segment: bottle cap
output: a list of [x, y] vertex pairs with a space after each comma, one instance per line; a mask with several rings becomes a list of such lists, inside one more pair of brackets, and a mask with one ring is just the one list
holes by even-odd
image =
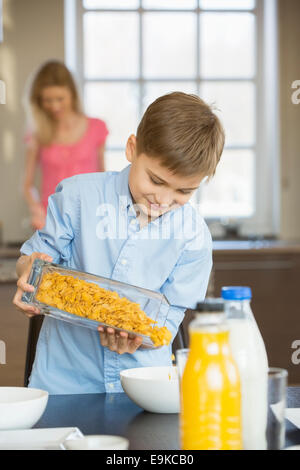
[[203, 301], [204, 302], [200, 302], [197, 304], [196, 311], [199, 312], [224, 312], [225, 306], [223, 299], [215, 298], [208, 298]]
[[222, 299], [227, 300], [248, 300], [252, 298], [252, 295], [251, 288], [246, 286], [225, 286], [227, 287], [222, 287], [221, 293]]
[[196, 312], [196, 317], [195, 324], [191, 323], [191, 329], [194, 325], [195, 328], [204, 326], [207, 327], [219, 327], [224, 324], [225, 320], [225, 303], [223, 299], [219, 298], [206, 298], [203, 302], [199, 302], [196, 309], [195, 314]]

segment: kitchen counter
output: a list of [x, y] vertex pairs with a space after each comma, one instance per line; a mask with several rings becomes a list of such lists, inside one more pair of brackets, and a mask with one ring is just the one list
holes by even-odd
[[17, 243], [12, 243], [4, 244], [0, 245], [0, 284], [12, 283], [16, 283], [17, 279], [16, 269], [16, 262], [20, 255], [20, 249], [23, 243], [22, 241]]
[[12, 246], [10, 245], [0, 245], [0, 260], [4, 258], [7, 259], [15, 258], [13, 259], [15, 259], [19, 257], [20, 255], [20, 248], [22, 244], [17, 244]]
[[[178, 414], [157, 414], [145, 412], [131, 401], [126, 394], [120, 393], [116, 394], [57, 395], [50, 396], [46, 410], [43, 416], [34, 428], [69, 427], [77, 427], [85, 434], [105, 434], [120, 435], [128, 438], [130, 443], [130, 450], [179, 450], [178, 427]], [[300, 445], [300, 430], [286, 420], [286, 446]], [[300, 407], [300, 387], [288, 387], [287, 407], [294, 408]]]
[[[235, 251], [264, 250], [269, 251], [271, 250], [279, 252], [300, 252], [300, 240], [289, 241], [281, 240], [268, 239], [256, 240], [247, 239], [227, 240], [213, 240], [213, 250], [218, 251]], [[21, 241], [19, 244], [7, 245], [0, 245], [0, 258], [18, 258], [20, 255], [20, 248], [22, 244]]]
[[16, 264], [17, 260], [16, 258], [12, 258], [4, 259], [0, 258], [0, 284], [5, 283], [14, 283], [17, 281]]
[[294, 241], [272, 240], [262, 239], [264, 240], [213, 240], [213, 251], [219, 254], [225, 254], [242, 253], [240, 252], [246, 253], [253, 254], [253, 252], [257, 253], [272, 254], [281, 254], [300, 253], [300, 241]]
[[[300, 241], [291, 242], [276, 240], [257, 240], [253, 241], [249, 240], [215, 240], [213, 243], [213, 251], [215, 255], [228, 257], [237, 254], [245, 254], [250, 256], [264, 254], [268, 255], [295, 254], [300, 254]], [[2, 245], [0, 248], [0, 283], [14, 282], [18, 279], [15, 271], [15, 267], [17, 259], [20, 255], [20, 246], [9, 246]]]
[[[240, 240], [213, 240], [213, 250], [218, 252], [239, 251], [247, 251], [258, 250], [266, 252], [271, 252], [269, 251], [287, 253], [296, 252], [300, 253], [300, 240], [290, 241], [261, 239], [263, 240]], [[6, 259], [17, 258], [20, 256], [20, 248], [22, 243], [14, 245], [0, 245], [0, 260], [4, 258]]]
[[20, 250], [21, 244], [17, 244], [15, 245], [0, 245], [0, 284], [10, 283], [14, 283], [17, 281], [16, 266], [16, 262], [20, 255]]

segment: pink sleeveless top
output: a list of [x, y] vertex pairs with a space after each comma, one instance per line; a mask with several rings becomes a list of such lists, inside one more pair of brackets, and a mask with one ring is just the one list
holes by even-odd
[[104, 162], [99, 161], [98, 151], [99, 147], [105, 143], [108, 132], [106, 125], [102, 120], [94, 118], [88, 118], [88, 124], [86, 132], [80, 140], [73, 144], [53, 144], [46, 147], [41, 147], [40, 152], [39, 161], [41, 169], [41, 202], [46, 210], [48, 203], [48, 197], [53, 194], [58, 183], [65, 178], [70, 177], [77, 174], [94, 172], [98, 172], [101, 167], [104, 168]]

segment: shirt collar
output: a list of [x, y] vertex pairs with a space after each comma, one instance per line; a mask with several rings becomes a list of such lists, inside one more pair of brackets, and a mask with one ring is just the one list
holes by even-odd
[[118, 173], [116, 180], [116, 191], [118, 195], [121, 199], [122, 203], [126, 205], [126, 208], [130, 207], [128, 206], [133, 206], [133, 202], [131, 194], [129, 188], [129, 174], [131, 165], [128, 165], [128, 166]]

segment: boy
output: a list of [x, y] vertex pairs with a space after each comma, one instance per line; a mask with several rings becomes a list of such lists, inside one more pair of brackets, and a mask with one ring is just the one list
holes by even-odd
[[[174, 338], [187, 308], [195, 308], [197, 301], [204, 300], [212, 264], [211, 236], [203, 219], [188, 201], [203, 179], [214, 174], [224, 147], [224, 132], [219, 120], [207, 105], [197, 96], [176, 92], [158, 98], [146, 111], [135, 135], [130, 135], [126, 147], [126, 157], [131, 164], [122, 171], [79, 175], [63, 180], [49, 200], [46, 224], [42, 230], [37, 231], [21, 248], [22, 255], [17, 262], [18, 288], [13, 303], [28, 315], [38, 314], [38, 310], [21, 302], [22, 292], [32, 290], [27, 281], [33, 260], [37, 257], [74, 268], [163, 293], [171, 304], [166, 325]], [[38, 341], [36, 355], [29, 386], [45, 389], [54, 394], [114, 392], [122, 392], [119, 376], [120, 370], [143, 366], [171, 365], [171, 345], [155, 350], [140, 349], [141, 337], [129, 340], [126, 333], [116, 334], [114, 329], [94, 331], [45, 317]]]

